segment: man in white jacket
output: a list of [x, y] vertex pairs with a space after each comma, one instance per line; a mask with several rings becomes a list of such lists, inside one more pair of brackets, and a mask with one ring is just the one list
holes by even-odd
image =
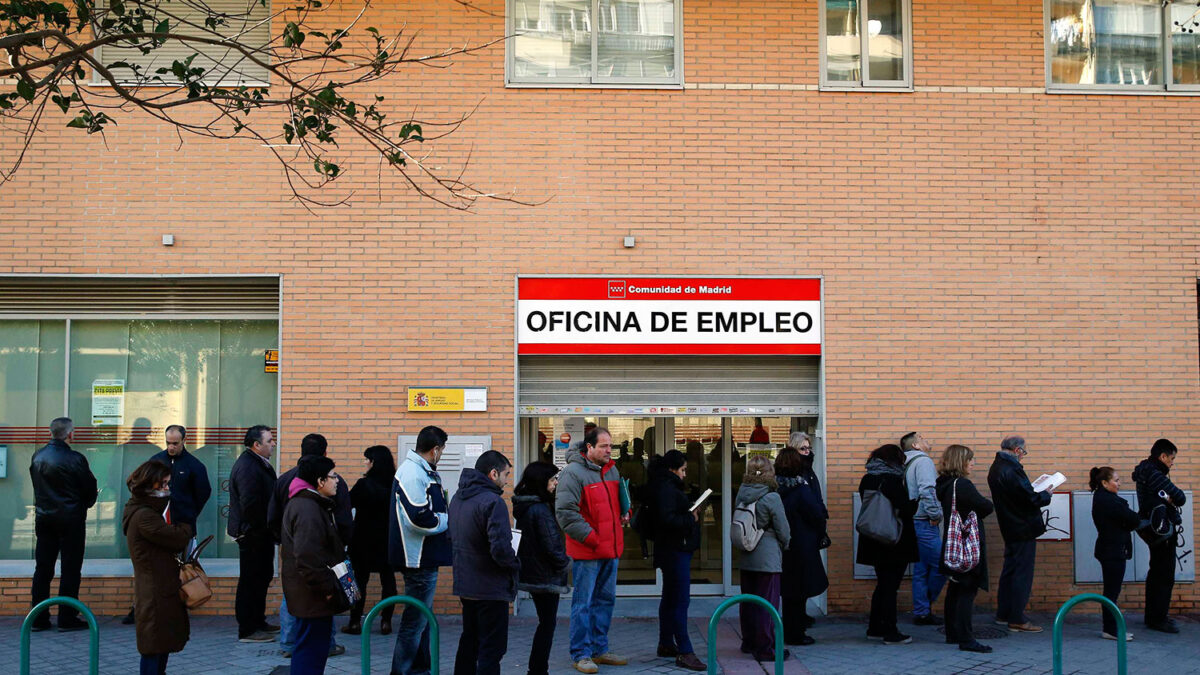
[[935, 464], [929, 455], [930, 445], [918, 432], [910, 432], [901, 438], [900, 444], [906, 455], [905, 478], [910, 500], [918, 501], [918, 507], [913, 519], [918, 548], [919, 560], [913, 564], [912, 588], [914, 625], [941, 625], [944, 621], [933, 613], [933, 606], [945, 583], [945, 578], [940, 569], [942, 542], [940, 527], [942, 512], [935, 490], [937, 475]]

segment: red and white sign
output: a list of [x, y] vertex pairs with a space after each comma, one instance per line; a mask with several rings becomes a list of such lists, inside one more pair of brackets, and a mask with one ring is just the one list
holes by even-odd
[[821, 280], [775, 278], [531, 277], [518, 280], [518, 353], [527, 354], [673, 355], [678, 354], [821, 354]]

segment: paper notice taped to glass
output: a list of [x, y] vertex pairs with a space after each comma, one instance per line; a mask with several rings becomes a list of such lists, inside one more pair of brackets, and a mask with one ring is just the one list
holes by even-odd
[[1053, 490], [1065, 483], [1066, 477], [1060, 471], [1053, 474], [1043, 474], [1031, 484], [1034, 492], [1041, 492], [1049, 490]]

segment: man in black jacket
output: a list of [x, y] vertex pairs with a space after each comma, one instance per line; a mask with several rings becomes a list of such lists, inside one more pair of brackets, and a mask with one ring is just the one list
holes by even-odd
[[[95, 504], [98, 496], [97, 481], [85, 456], [70, 448], [74, 427], [71, 419], [64, 417], [52, 420], [50, 426], [51, 442], [33, 454], [30, 471], [35, 498], [35, 570], [32, 582], [32, 606], [48, 598], [56, 560], [62, 553], [59, 595], [78, 599], [85, 542], [86, 511]], [[61, 605], [57, 613], [59, 631], [79, 630], [87, 627], [87, 623], [79, 619], [77, 610]], [[33, 622], [32, 630], [41, 631], [50, 628], [49, 614], [43, 611]]]
[[509, 604], [515, 597], [520, 565], [512, 544], [512, 533], [508, 509], [502, 495], [512, 466], [504, 455], [496, 451], [487, 451], [478, 458], [474, 469], [463, 469], [458, 490], [448, 508], [449, 526], [453, 548], [453, 593], [459, 596], [462, 607], [463, 629], [456, 656], [454, 675], [500, 675], [500, 662], [507, 650]]
[[271, 642], [279, 628], [267, 623], [265, 617], [266, 594], [274, 574], [275, 543], [268, 525], [267, 510], [276, 477], [270, 458], [277, 444], [270, 429], [267, 425], [254, 425], [247, 430], [244, 441], [246, 449], [233, 465], [229, 479], [230, 500], [227, 532], [239, 545], [239, 576], [235, 600], [235, 613], [238, 624], [238, 637], [240, 642]]
[[1139, 516], [1150, 521], [1152, 529], [1138, 532], [1149, 544], [1150, 557], [1146, 580], [1146, 604], [1144, 618], [1147, 628], [1165, 633], [1178, 633], [1179, 629], [1176, 623], [1167, 616], [1175, 578], [1177, 537], [1176, 529], [1182, 520], [1178, 509], [1186, 503], [1186, 494], [1172, 483], [1168, 475], [1178, 452], [1177, 447], [1167, 439], [1159, 439], [1153, 445], [1149, 457], [1141, 462], [1135, 469], [1132, 476], [1136, 484]]
[[151, 461], [158, 461], [172, 468], [170, 509], [173, 523], [190, 525], [195, 533], [198, 519], [212, 493], [207, 467], [185, 448], [186, 428], [180, 425], [174, 424], [167, 427], [164, 434], [166, 446], [166, 450], [151, 457]]
[[1036, 552], [1036, 539], [1047, 530], [1040, 509], [1050, 504], [1052, 497], [1051, 491], [1035, 492], [1020, 461], [1027, 455], [1025, 440], [1019, 436], [1009, 436], [1004, 439], [988, 474], [988, 480], [1002, 537], [1005, 543], [1003, 566], [997, 589], [997, 607], [996, 624], [1007, 626], [1011, 632], [1041, 632], [1042, 628], [1029, 621], [1024, 612], [1032, 589]]
[[[268, 508], [268, 524], [276, 541], [282, 543], [281, 531], [284, 513], [291, 489], [292, 480], [297, 477], [300, 468], [299, 461], [296, 466], [279, 476], [275, 483]], [[348, 486], [339, 476], [336, 480], [333, 515], [340, 540], [345, 544], [350, 541], [353, 529], [353, 516]], [[282, 656], [292, 658], [297, 638], [298, 625], [289, 611], [285, 596], [279, 608], [281, 630], [279, 637]], [[301, 458], [313, 456], [326, 457], [328, 444], [324, 435], [313, 433], [305, 436], [301, 442]], [[337, 656], [345, 653], [345, 647], [336, 643], [336, 621], [332, 621], [329, 656]]]

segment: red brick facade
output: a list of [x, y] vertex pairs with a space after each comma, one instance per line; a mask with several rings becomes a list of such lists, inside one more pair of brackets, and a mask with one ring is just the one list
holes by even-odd
[[[873, 583], [850, 578], [850, 497], [869, 449], [917, 428], [939, 449], [952, 442], [975, 447], [984, 469], [1003, 435], [1019, 431], [1029, 440], [1031, 470], [1059, 469], [1081, 490], [1092, 464], [1113, 463], [1125, 477], [1157, 437], [1168, 436], [1182, 448], [1173, 475], [1186, 489], [1200, 488], [1200, 380], [1197, 329], [1200, 223], [1192, 203], [1200, 107], [1192, 96], [1052, 95], [1045, 93], [1042, 2], [913, 2], [914, 92], [819, 92], [817, 2], [683, 0], [685, 89], [505, 89], [503, 45], [457, 61], [451, 70], [412, 69], [409, 79], [387, 83], [389, 99], [427, 119], [479, 109], [460, 131], [436, 144], [439, 159], [452, 166], [473, 150], [467, 176], [478, 184], [544, 203], [536, 208], [485, 202], [462, 214], [419, 199], [361, 154], [330, 194], [355, 191], [350, 206], [308, 213], [291, 199], [278, 168], [258, 144], [179, 140], [171, 129], [141, 117], [119, 117], [106, 142], [48, 123], [14, 180], [0, 188], [0, 273], [283, 274], [281, 450], [290, 463], [305, 432], [324, 432], [336, 461], [358, 462], [361, 450], [434, 420], [452, 434], [491, 434], [496, 449], [513, 452], [513, 278], [518, 274], [820, 275], [824, 276], [828, 497], [834, 545], [829, 554], [831, 611], [864, 611]], [[497, 17], [470, 11], [449, 0], [421, 0], [374, 12], [373, 25], [395, 29], [405, 20], [425, 51], [495, 38], [503, 33], [503, 0], [478, 2]], [[407, 384], [459, 382], [489, 386], [489, 412], [423, 416], [406, 413]], [[1040, 546], [1033, 606], [1045, 611], [1085, 588], [1073, 585], [1070, 543]], [[103, 614], [129, 607], [129, 579], [88, 579], [81, 598]], [[28, 579], [0, 579], [0, 613], [19, 613], [28, 605]], [[221, 580], [208, 612], [232, 613], [232, 580]], [[1174, 605], [1194, 612], [1200, 599], [1193, 585], [1179, 584]], [[16, 151], [12, 130], [0, 131], [0, 156]], [[998, 575], [1000, 541], [991, 519], [992, 570]], [[1141, 589], [1131, 583], [1124, 604], [1141, 606]], [[161, 234], [175, 234], [175, 247], [161, 247]], [[637, 236], [636, 249], [621, 247], [626, 234]]]

